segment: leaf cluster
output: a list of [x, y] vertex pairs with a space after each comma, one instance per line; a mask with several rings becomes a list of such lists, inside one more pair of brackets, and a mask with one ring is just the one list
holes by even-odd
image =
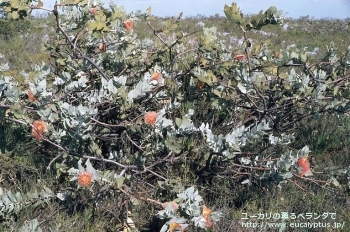
[[[274, 6], [245, 20], [235, 2], [231, 7], [225, 6], [225, 13], [228, 19], [241, 27], [242, 43], [240, 48], [224, 41], [215, 27], [204, 27], [202, 31], [186, 33], [178, 30], [181, 19], [170, 19], [161, 26], [155, 24], [150, 12], [127, 14], [122, 8], [112, 5], [107, 9], [98, 4], [98, 12], [92, 13], [88, 4], [83, 2], [63, 1], [64, 14], [52, 9], [56, 24], [56, 35], [43, 46], [50, 56], [49, 61], [34, 65], [29, 69], [14, 73], [6, 61], [1, 59], [0, 70], [1, 120], [27, 127], [29, 136], [31, 130], [37, 130], [33, 122], [39, 120], [47, 124], [48, 132], [35, 131], [42, 134], [37, 143], [48, 155], [47, 169], [55, 169], [59, 184], [72, 187], [57, 187], [57, 198], [64, 201], [84, 191], [99, 200], [108, 198], [114, 191], [129, 198], [128, 203], [136, 205], [142, 200], [161, 206], [159, 201], [135, 194], [140, 191], [140, 183], [159, 195], [152, 195], [159, 199], [162, 193], [172, 195], [197, 179], [197, 183], [214, 181], [218, 176], [233, 179], [242, 184], [252, 185], [258, 181], [273, 180], [279, 185], [299, 174], [297, 158], [310, 156], [308, 146], [293, 149], [295, 125], [303, 119], [328, 112], [345, 113], [349, 111], [349, 93], [348, 89], [350, 48], [340, 56], [334, 43], [330, 43], [322, 59], [312, 64], [306, 51], [291, 47], [277, 53], [272, 50], [267, 41], [255, 42], [248, 37], [268, 24], [277, 24], [283, 18]], [[192, 224], [204, 228], [209, 216], [200, 216], [202, 196], [192, 187], [177, 196], [182, 200], [182, 214], [178, 215], [166, 209], [160, 213], [175, 220], [167, 223], [165, 227], [177, 224], [187, 224], [190, 216], [195, 218]], [[127, 30], [123, 24], [127, 19], [136, 24], [143, 19], [151, 32], [152, 38], [141, 38], [132, 30]], [[12, 195], [4, 192], [7, 213], [11, 209]], [[189, 183], [177, 185], [173, 182], [188, 176]], [[92, 179], [79, 179], [82, 172], [90, 173]], [[9, 12], [16, 12], [15, 1], [10, 5]], [[78, 190], [77, 180], [84, 185]], [[82, 160], [86, 160], [86, 170], [82, 165]], [[220, 219], [213, 214], [212, 219]], [[197, 38], [191, 38], [198, 33]]]

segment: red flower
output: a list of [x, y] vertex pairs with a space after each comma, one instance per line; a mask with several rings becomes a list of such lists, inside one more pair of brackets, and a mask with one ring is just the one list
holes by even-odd
[[97, 11], [97, 7], [92, 7], [90, 10], [91, 14], [95, 14]]
[[300, 176], [304, 176], [305, 174], [309, 172], [310, 168], [310, 164], [309, 160], [305, 157], [302, 157], [298, 159], [298, 164], [301, 169], [301, 171], [299, 173]]
[[78, 184], [82, 187], [89, 187], [91, 184], [93, 180], [93, 174], [89, 172], [85, 171], [81, 171], [78, 176]]
[[155, 73], [151, 75], [150, 81], [157, 80], [155, 81], [159, 81], [162, 77], [162, 74], [158, 72], [155, 72]]
[[46, 123], [40, 120], [37, 120], [33, 122], [32, 129], [32, 134], [37, 140], [41, 140], [42, 138], [42, 134], [48, 131]]
[[210, 217], [212, 211], [207, 207], [204, 204], [203, 207], [202, 214], [203, 218], [207, 221], [206, 222], [205, 226], [208, 228], [212, 226], [212, 223]]
[[204, 87], [206, 83], [199, 80], [198, 79], [197, 85], [197, 89], [200, 90]]
[[162, 204], [163, 209], [166, 209], [170, 204], [174, 210], [174, 211], [178, 210], [179, 206], [176, 202], [166, 202]]
[[153, 111], [149, 112], [147, 112], [144, 117], [144, 120], [147, 125], [154, 125], [156, 121], [158, 115], [157, 112]]
[[175, 222], [174, 222], [172, 223], [171, 223], [169, 228], [169, 232], [177, 232], [175, 231], [183, 232], [183, 230], [180, 224], [179, 224]]
[[235, 56], [235, 60], [239, 61], [243, 61], [245, 59], [245, 55], [241, 54]]
[[101, 52], [105, 52], [106, 50], [106, 43], [102, 42], [104, 43], [100, 43], [98, 47], [99, 51]]
[[129, 20], [125, 20], [124, 22], [124, 26], [127, 31], [129, 31], [133, 29], [133, 25], [132, 21], [128, 19]]
[[32, 102], [36, 101], [36, 98], [35, 97], [31, 92], [29, 88], [26, 92], [29, 100]]

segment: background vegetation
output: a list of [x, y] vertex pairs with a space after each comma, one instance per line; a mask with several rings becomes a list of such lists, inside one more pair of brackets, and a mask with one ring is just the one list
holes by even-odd
[[[189, 186], [194, 186], [198, 189], [206, 204], [217, 211], [221, 211], [224, 217], [212, 227], [209, 231], [269, 231], [242, 227], [242, 212], [247, 214], [287, 212], [297, 214], [309, 212], [321, 214], [325, 212], [336, 212], [336, 220], [328, 218], [321, 221], [331, 223], [335, 221], [350, 225], [350, 202], [349, 181], [344, 169], [350, 166], [349, 147], [349, 118], [347, 114], [339, 114], [332, 111], [299, 120], [288, 129], [294, 131], [295, 141], [288, 146], [293, 150], [298, 150], [308, 145], [311, 151], [311, 163], [314, 176], [309, 178], [295, 176], [284, 183], [278, 183], [273, 179], [260, 181], [256, 179], [249, 184], [240, 183], [255, 172], [244, 166], [236, 173], [232, 170], [225, 170], [228, 165], [224, 162], [212, 170], [205, 163], [208, 159], [201, 154], [209, 155], [209, 151], [192, 152], [190, 157], [185, 155], [175, 162], [166, 164], [156, 169], [166, 180], [161, 181], [149, 173], [137, 175], [128, 174], [135, 184], [130, 184], [127, 191], [140, 200], [134, 203], [127, 194], [120, 194], [119, 188], [111, 188], [94, 195], [87, 189], [76, 190], [68, 201], [53, 200], [41, 202], [16, 213], [0, 216], [1, 231], [17, 231], [29, 221], [36, 218], [42, 231], [121, 231], [128, 211], [132, 211], [132, 216], [137, 228], [142, 231], [159, 231], [164, 222], [154, 216], [162, 208], [142, 199], [148, 198], [163, 202], [176, 198], [176, 194]], [[45, 186], [55, 192], [63, 187], [69, 190], [76, 187], [66, 179], [67, 174], [59, 171], [60, 165], [47, 169], [55, 155], [52, 155], [56, 148], [49, 143], [35, 141], [28, 126], [5, 119], [6, 108], [0, 108], [0, 178], [1, 188], [24, 193], [40, 190]], [[308, 17], [297, 19], [286, 19], [281, 27], [269, 25], [258, 31], [254, 31], [249, 35], [255, 46], [262, 42], [274, 53], [281, 53], [292, 47], [301, 51], [310, 51], [310, 63], [318, 61], [327, 55], [330, 42], [334, 42], [340, 57], [345, 56], [349, 45], [348, 39], [350, 19], [342, 20], [315, 20]], [[36, 18], [28, 18], [21, 20], [0, 19], [0, 52], [10, 67], [9, 75], [16, 76], [23, 70], [30, 72], [32, 65], [44, 62], [57, 67], [57, 62], [50, 52], [44, 49], [44, 45], [56, 35], [55, 18], [51, 15]], [[184, 43], [194, 47], [199, 43], [204, 27], [216, 26], [219, 39], [225, 44], [233, 46], [233, 54], [244, 54], [244, 40], [241, 29], [225, 18], [217, 16], [207, 17], [199, 16], [191, 18], [180, 19], [176, 30], [193, 35], [184, 39]], [[222, 123], [230, 117], [238, 122], [241, 118], [245, 119], [249, 112], [242, 112], [242, 116], [232, 116], [233, 112], [225, 111], [221, 112], [215, 111], [204, 101], [197, 101], [196, 114], [192, 120], [197, 127], [203, 121], [212, 122], [214, 134], [227, 134], [227, 127]], [[141, 39], [154, 37], [154, 32], [145, 20], [134, 21], [134, 31]], [[151, 22], [154, 28], [164, 28], [164, 18], [156, 18]], [[98, 169], [107, 170], [111, 168], [108, 164], [98, 163]], [[173, 118], [188, 112], [186, 108], [174, 113]], [[257, 149], [252, 145], [245, 148], [247, 153]], [[329, 229], [310, 229], [307, 231], [336, 231]], [[202, 231], [191, 226], [187, 231]], [[201, 149], [202, 143], [191, 145]], [[288, 227], [285, 231], [294, 231]], [[23, 101], [28, 99], [23, 95]], [[138, 115], [137, 109], [132, 109]], [[271, 231], [277, 231], [274, 227]]]

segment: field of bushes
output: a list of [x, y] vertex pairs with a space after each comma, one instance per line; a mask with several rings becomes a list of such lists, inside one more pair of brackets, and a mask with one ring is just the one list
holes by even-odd
[[[63, 31], [70, 35], [78, 35], [85, 22], [98, 19], [85, 9], [84, 16], [71, 19], [62, 14], [62, 32], [57, 25], [57, 16], [51, 12], [21, 19], [6, 19], [7, 12], [0, 13], [0, 141], [0, 231], [160, 231], [167, 225], [166, 231], [185, 231], [346, 231], [350, 224], [350, 130], [348, 81], [350, 77], [350, 19], [314, 19], [307, 16], [297, 19], [285, 18], [280, 24], [266, 21], [260, 29], [238, 26], [234, 17], [202, 16], [183, 18], [163, 18], [140, 14], [135, 16], [121, 11], [114, 20], [120, 20], [110, 30], [99, 34], [98, 27], [75, 39], [77, 48], [72, 46]], [[199, 204], [202, 213], [195, 215], [199, 208], [192, 209], [179, 194], [193, 186], [202, 199]], [[87, 173], [98, 172], [102, 179], [91, 184], [71, 177], [80, 171], [80, 166], [86, 167]], [[157, 86], [144, 94], [133, 92], [147, 74]], [[319, 223], [317, 227], [291, 228], [291, 223]], [[299, 161], [299, 157], [306, 157], [308, 165], [306, 176]], [[295, 78], [310, 77], [309, 83], [290, 84]], [[276, 217], [286, 212], [298, 216], [282, 220]], [[119, 23], [129, 18], [133, 22], [131, 30]], [[36, 126], [37, 121], [46, 123], [47, 134]], [[6, 201], [20, 203], [10, 211]], [[284, 227], [267, 224], [274, 222], [288, 224]], [[59, 76], [68, 86], [57, 84]], [[256, 76], [262, 82], [245, 80]], [[110, 94], [103, 101], [101, 91]], [[206, 215], [204, 205], [210, 207], [210, 213]], [[324, 87], [322, 94], [314, 92]], [[170, 207], [163, 203], [176, 202]], [[17, 192], [26, 200], [20, 201]], [[149, 112], [157, 112], [153, 119]], [[70, 20], [83, 23], [75, 25]], [[45, 87], [39, 84], [45, 79]], [[247, 15], [242, 20], [253, 18]]]

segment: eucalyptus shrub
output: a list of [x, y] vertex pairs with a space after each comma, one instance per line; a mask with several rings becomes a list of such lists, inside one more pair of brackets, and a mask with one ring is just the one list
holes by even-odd
[[[242, 46], [228, 44], [218, 38], [215, 27], [205, 28], [199, 33], [177, 31], [182, 16], [166, 20], [161, 28], [155, 28], [150, 8], [145, 12], [126, 13], [122, 7], [112, 4], [108, 7], [85, 0], [75, 1], [65, 0], [55, 4], [54, 9], [46, 9], [42, 1], [1, 1], [0, 6], [4, 8], [8, 18], [17, 19], [27, 17], [34, 10], [46, 10], [55, 16], [56, 32], [43, 46], [50, 55], [50, 63], [33, 64], [30, 72], [22, 71], [16, 76], [11, 75], [10, 65], [3, 61], [0, 66], [0, 78], [1, 120], [28, 126], [29, 135], [44, 145], [52, 155], [46, 169], [54, 169], [62, 182], [70, 180], [77, 188], [65, 188], [62, 184], [54, 194], [47, 186], [40, 192], [23, 197], [26, 193], [15, 193], [0, 188], [0, 215], [19, 212], [23, 207], [54, 198], [65, 202], [81, 188], [88, 189], [95, 200], [105, 193], [112, 190], [127, 197], [134, 203], [140, 200], [151, 202], [163, 209], [157, 213], [158, 217], [167, 220], [161, 231], [184, 230], [189, 224], [206, 229], [219, 220], [222, 214], [207, 208], [197, 190], [180, 182], [176, 188], [177, 193], [163, 202], [135, 195], [129, 190], [136, 186], [135, 179], [145, 175], [157, 180], [161, 188], [167, 188], [169, 180], [164, 175], [168, 166], [186, 159], [199, 176], [205, 172], [236, 177], [243, 184], [250, 184], [258, 180], [273, 179], [280, 183], [297, 175], [304, 176], [312, 175], [307, 157], [310, 151], [307, 146], [299, 150], [289, 148], [294, 141], [293, 125], [302, 119], [328, 112], [345, 113], [350, 109], [348, 84], [350, 60], [350, 48], [338, 57], [335, 44], [331, 43], [323, 59], [316, 63], [310, 63], [307, 52], [292, 48], [279, 52], [271, 51], [264, 41], [254, 41], [249, 38], [249, 34], [271, 24], [278, 26], [283, 22], [283, 14], [274, 7], [246, 18], [235, 3], [223, 8], [228, 21], [233, 27], [239, 28], [244, 40]], [[141, 40], [133, 30], [133, 25], [143, 19], [155, 36]]]

